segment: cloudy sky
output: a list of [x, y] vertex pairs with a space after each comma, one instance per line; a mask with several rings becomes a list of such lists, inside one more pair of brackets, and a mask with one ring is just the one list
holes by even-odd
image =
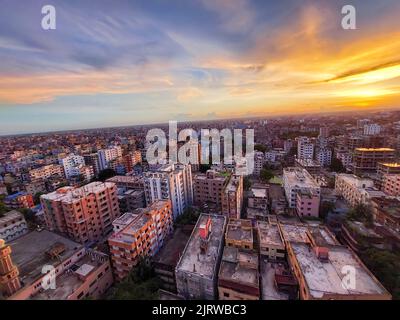
[[[96, 0], [40, 1], [0, 0], [0, 134], [126, 125], [174, 120], [191, 120], [349, 110], [382, 107], [394, 108], [400, 105], [400, 0], [317, 0], [313, 1], [303, 0], [144, 0], [140, 1]], [[357, 30], [343, 30], [341, 26], [341, 6], [352, 3], [357, 9]], [[51, 3], [56, 9], [57, 30], [42, 30], [41, 25], [41, 7]]]

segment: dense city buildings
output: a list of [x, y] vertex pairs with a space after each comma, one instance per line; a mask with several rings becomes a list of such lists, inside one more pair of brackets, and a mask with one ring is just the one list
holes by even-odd
[[49, 230], [56, 231], [67, 235], [75, 241], [86, 244], [97, 240], [111, 232], [113, 220], [120, 216], [117, 193], [117, 188], [114, 183], [106, 182], [94, 182], [79, 188], [67, 187], [61, 188], [54, 192], [41, 196], [41, 203], [43, 207], [46, 224]]
[[137, 209], [131, 213], [125, 213], [113, 222], [114, 228], [114, 234], [107, 239], [110, 247], [112, 263], [116, 280], [120, 281], [125, 278], [133, 267], [136, 266], [141, 258], [154, 256], [163, 245], [168, 235], [172, 234], [173, 228], [173, 215], [170, 200], [156, 200], [148, 208]]
[[223, 214], [230, 218], [240, 218], [242, 210], [243, 202], [243, 176], [234, 174], [232, 174], [229, 179], [227, 183], [222, 191], [222, 200], [221, 198], [222, 214]]
[[197, 206], [206, 206], [218, 212], [222, 212], [222, 193], [229, 178], [229, 174], [224, 172], [220, 172], [213, 170], [209, 170], [204, 174], [196, 174], [193, 180], [194, 186], [194, 204]]

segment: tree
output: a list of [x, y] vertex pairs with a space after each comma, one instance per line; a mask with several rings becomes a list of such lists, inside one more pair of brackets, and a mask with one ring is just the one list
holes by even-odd
[[380, 250], [373, 248], [369, 248], [361, 253], [360, 257], [371, 272], [381, 281], [384, 286], [392, 295], [395, 300], [400, 300], [400, 257], [399, 253], [396, 253], [385, 250]]
[[40, 204], [40, 196], [44, 194], [43, 192], [39, 192], [35, 194], [34, 197], [34, 204], [36, 205]]
[[132, 269], [126, 278], [115, 286], [111, 291], [107, 299], [116, 300], [153, 300], [158, 298], [158, 291], [160, 287], [160, 280], [155, 276], [153, 268], [151, 266], [149, 259], [145, 257], [141, 257], [137, 265]]
[[261, 144], [255, 144], [254, 146], [254, 150], [257, 151], [263, 152], [264, 154], [267, 150], [267, 147], [265, 145]]
[[340, 159], [338, 159], [335, 157], [333, 157], [331, 163], [330, 169], [335, 172], [340, 173], [346, 172], [346, 170], [342, 163]]
[[333, 202], [327, 201], [323, 201], [325, 202], [322, 202], [320, 210], [320, 218], [325, 220], [327, 216], [329, 213], [330, 212], [335, 209], [335, 204]]
[[250, 178], [246, 176], [243, 179], [243, 186], [244, 190], [248, 191], [249, 190], [250, 190], [252, 184]]
[[274, 175], [268, 164], [265, 164], [263, 168], [260, 173], [260, 178], [265, 182], [267, 182], [274, 177]]
[[109, 169], [105, 169], [99, 172], [98, 179], [103, 182], [108, 179], [117, 175], [115, 171], [115, 170], [108, 168]]
[[0, 217], [2, 216], [9, 211], [10, 211], [9, 208], [7, 208], [3, 201], [4, 201], [4, 196], [2, 196], [4, 195], [0, 196]]
[[363, 222], [369, 225], [373, 224], [373, 216], [371, 207], [361, 203], [355, 206], [348, 211], [347, 215], [347, 219], [349, 220], [353, 220]]
[[211, 168], [211, 165], [207, 164], [200, 164], [199, 168], [200, 172], [205, 173]]
[[175, 224], [178, 225], [195, 224], [196, 223], [199, 216], [199, 212], [194, 209], [191, 206], [184, 211], [184, 213], [177, 217], [175, 221]]

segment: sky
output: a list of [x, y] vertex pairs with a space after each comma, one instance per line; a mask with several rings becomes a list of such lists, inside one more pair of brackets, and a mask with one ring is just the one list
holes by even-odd
[[[279, 0], [147, 0], [137, 1], [107, 0], [32, 1], [0, 0], [0, 135], [19, 133], [157, 123], [172, 120], [183, 121], [358, 110], [377, 108], [395, 108], [400, 106], [400, 0]], [[41, 26], [42, 15], [41, 10], [44, 5], [53, 5], [56, 10], [56, 30], [44, 30]], [[342, 29], [342, 6], [352, 4], [356, 9], [356, 30]]]

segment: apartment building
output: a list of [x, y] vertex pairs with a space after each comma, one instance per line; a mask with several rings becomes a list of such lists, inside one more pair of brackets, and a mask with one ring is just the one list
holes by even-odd
[[222, 254], [226, 222], [226, 217], [221, 215], [207, 214], [201, 214], [180, 259], [176, 268], [176, 275], [177, 291], [179, 295], [187, 299], [194, 299], [215, 300], [218, 296], [218, 291], [217, 287], [218, 281], [218, 272]]
[[260, 175], [262, 168], [263, 170], [264, 165], [266, 162], [266, 158], [264, 153], [259, 151], [255, 151], [254, 156], [254, 169], [253, 174], [256, 175]]
[[278, 225], [275, 223], [271, 223], [264, 221], [257, 221], [255, 228], [257, 235], [257, 239], [259, 247], [259, 251], [261, 256], [273, 261], [280, 260], [284, 260], [286, 251], [285, 246], [281, 238], [281, 237]]
[[308, 191], [319, 196], [320, 196], [320, 187], [313, 177], [304, 169], [296, 167], [288, 167], [283, 170], [283, 185], [285, 192], [286, 198], [288, 202], [290, 208], [296, 208], [297, 202], [297, 192], [306, 192]]
[[309, 137], [298, 137], [297, 140], [297, 158], [300, 159], [313, 159], [314, 157], [314, 144]]
[[51, 165], [47, 165], [34, 169], [30, 170], [29, 173], [31, 180], [43, 179], [47, 179], [53, 176], [57, 176], [64, 177], [64, 171], [63, 166], [54, 164], [49, 164]]
[[43, 207], [45, 220], [47, 227], [52, 231], [56, 231], [66, 235], [75, 241], [86, 244], [99, 239], [109, 233], [112, 229], [112, 221], [118, 217], [120, 213], [118, 202], [117, 188], [115, 184], [108, 182], [94, 182], [79, 188], [67, 187], [60, 188], [51, 193], [41, 196], [41, 203]]
[[392, 196], [400, 196], [400, 174], [385, 174], [383, 177], [383, 182], [382, 189], [387, 195]]
[[317, 191], [311, 189], [305, 190], [304, 189], [297, 192], [296, 201], [296, 213], [301, 217], [319, 217], [320, 195], [320, 194], [316, 192]]
[[320, 148], [316, 153], [316, 159], [321, 166], [329, 166], [331, 165], [332, 157], [332, 150], [329, 148]]
[[[87, 298], [100, 298], [114, 282], [109, 258], [106, 254], [90, 249], [57, 234], [46, 230], [31, 232], [7, 244], [10, 250], [7, 256], [0, 257], [0, 259], [8, 259], [14, 267], [14, 282], [18, 280], [17, 285], [11, 290], [7, 296], [9, 300], [77, 300]], [[52, 269], [54, 273], [56, 286], [52, 288], [45, 285], [48, 274], [42, 272], [43, 266], [47, 266], [48, 270]], [[4, 266], [10, 266], [9, 262]]]
[[144, 182], [142, 177], [138, 176], [123, 176], [117, 175], [106, 180], [106, 182], [108, 182], [116, 184], [117, 188], [121, 188], [125, 190], [129, 190], [142, 191], [144, 190]]
[[221, 212], [222, 210], [221, 196], [225, 186], [227, 184], [230, 174], [225, 172], [220, 172], [213, 170], [209, 170], [204, 174], [197, 174], [194, 178], [194, 204], [197, 206], [202, 206], [206, 205], [215, 212]]
[[22, 191], [9, 195], [4, 198], [4, 203], [8, 208], [13, 209], [24, 208], [29, 209], [34, 207], [34, 205], [33, 196], [23, 191]]
[[84, 159], [86, 165], [88, 165], [92, 167], [95, 175], [96, 175], [101, 171], [100, 164], [99, 154], [97, 153], [91, 153], [89, 154], [85, 154], [83, 155]]
[[27, 233], [28, 229], [27, 223], [23, 215], [18, 211], [13, 210], [9, 212], [5, 213], [3, 217], [0, 217], [0, 238], [8, 242], [13, 240]]
[[335, 180], [335, 191], [342, 196], [351, 206], [355, 206], [361, 203], [366, 204], [370, 199], [374, 197], [378, 197], [385, 194], [380, 191], [374, 188], [374, 182], [370, 179], [364, 179], [352, 174], [337, 174]]
[[259, 266], [258, 256], [255, 252], [244, 251], [238, 248], [228, 246], [224, 248], [218, 275], [218, 294], [219, 300], [259, 300], [260, 296], [259, 275]]
[[108, 239], [115, 278], [119, 281], [126, 277], [132, 268], [137, 265], [141, 257], [153, 257], [163, 245], [166, 237], [172, 233], [173, 229], [173, 214], [170, 200], [157, 200], [148, 207], [137, 209], [131, 213], [126, 213], [113, 222], [114, 232]]
[[364, 135], [376, 135], [380, 134], [381, 130], [381, 126], [378, 124], [373, 123], [371, 124], [365, 124], [363, 130]]
[[[295, 224], [285, 224], [281, 223], [280, 228], [283, 239], [286, 245], [289, 265], [297, 280], [299, 287], [299, 298], [302, 300], [390, 300], [391, 296], [388, 292], [369, 270], [365, 266], [355, 253], [346, 247], [339, 244], [335, 238], [326, 227], [301, 225]], [[344, 282], [343, 274], [345, 269], [349, 275], [352, 271], [355, 277], [353, 281]]]
[[72, 178], [71, 177], [79, 175], [79, 170], [77, 170], [77, 167], [86, 165], [85, 164], [85, 162], [84, 157], [78, 155], [72, 154], [71, 154], [66, 157], [59, 159], [59, 164], [63, 167], [65, 176], [68, 179]]
[[356, 148], [353, 155], [353, 172], [357, 173], [361, 171], [376, 171], [378, 163], [381, 162], [385, 163], [389, 162], [393, 162], [395, 158], [395, 150], [390, 148]]
[[98, 155], [99, 169], [102, 170], [109, 168], [109, 163], [113, 160], [122, 157], [122, 148], [119, 146], [113, 146], [111, 147], [106, 149], [102, 149], [98, 151]]
[[226, 229], [225, 238], [225, 245], [228, 246], [249, 250], [254, 250], [254, 240], [253, 229], [251, 220], [243, 219], [234, 219], [230, 218], [228, 222]]
[[222, 197], [221, 201], [222, 209], [222, 214], [226, 215], [229, 218], [235, 218], [239, 219], [241, 217], [241, 213], [243, 205], [243, 176], [241, 175], [232, 174], [229, 179], [227, 183], [222, 191]]
[[191, 169], [191, 165], [175, 164], [170, 164], [166, 165], [163, 165], [153, 170], [144, 173], [144, 185], [146, 201], [148, 205], [157, 200], [169, 199], [171, 202], [174, 218], [175, 219], [185, 211], [185, 209], [191, 206], [193, 202], [193, 186]]

